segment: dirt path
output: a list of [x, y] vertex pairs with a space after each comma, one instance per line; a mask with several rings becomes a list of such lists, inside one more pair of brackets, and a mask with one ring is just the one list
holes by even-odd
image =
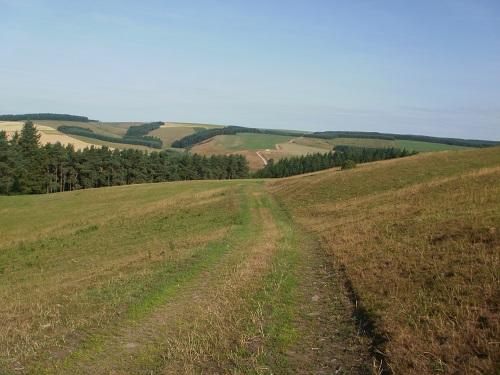
[[268, 164], [268, 160], [262, 155], [260, 151], [257, 151], [256, 153], [259, 158], [263, 161], [264, 166], [266, 166]]
[[[266, 157], [260, 153], [263, 151], [256, 151], [257, 156], [263, 161], [264, 166], [266, 166], [268, 163], [268, 161]], [[281, 147], [280, 144], [275, 144], [277, 151], [281, 151]], [[286, 143], [292, 143], [296, 140], [294, 139], [291, 140]]]
[[60, 353], [48, 373], [84, 374], [185, 373], [232, 373], [369, 374], [370, 361], [366, 342], [356, 334], [356, 329], [349, 312], [349, 305], [336, 274], [329, 264], [315, 241], [308, 239], [309, 234], [301, 232], [280, 207], [257, 185], [246, 190], [248, 220], [217, 246], [223, 246], [208, 266], [199, 269], [192, 279], [180, 282], [167, 302], [152, 310], [141, 314], [125, 311], [110, 325], [98, 328], [67, 353]]

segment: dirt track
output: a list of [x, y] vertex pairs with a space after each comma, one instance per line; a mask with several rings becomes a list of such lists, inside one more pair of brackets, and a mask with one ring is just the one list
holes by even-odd
[[245, 195], [250, 199], [248, 208], [249, 222], [228, 238], [228, 242], [210, 266], [203, 268], [191, 280], [181, 281], [167, 302], [145, 315], [134, 317], [124, 310], [115, 322], [98, 328], [83, 340], [75, 341], [76, 347], [68, 346], [67, 351], [57, 353], [58, 359], [52, 363], [55, 373], [79, 374], [140, 373], [230, 373], [236, 372], [321, 374], [350, 373], [367, 373], [370, 363], [367, 344], [363, 338], [356, 335], [356, 329], [350, 315], [350, 307], [337, 275], [316, 242], [306, 233], [302, 233], [290, 220], [285, 212], [258, 186], [246, 188]]

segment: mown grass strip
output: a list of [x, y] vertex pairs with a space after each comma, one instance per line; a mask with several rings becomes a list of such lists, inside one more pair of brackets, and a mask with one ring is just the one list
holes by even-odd
[[[126, 301], [125, 311], [121, 316], [116, 316], [105, 326], [98, 326], [91, 329], [87, 336], [71, 354], [65, 358], [61, 365], [55, 364], [58, 370], [42, 368], [47, 364], [33, 367], [32, 373], [51, 373], [80, 368], [85, 363], [92, 363], [100, 360], [99, 358], [108, 354], [110, 340], [120, 334], [120, 329], [129, 326], [139, 326], [142, 320], [168, 301], [172, 301], [182, 297], [183, 293], [191, 282], [212, 267], [226, 254], [233, 249], [228, 242], [236, 237], [247, 242], [250, 235], [250, 214], [249, 201], [242, 186], [238, 192], [240, 206], [238, 211], [233, 213], [233, 228], [221, 239], [198, 248], [190, 256], [179, 259], [176, 263], [158, 271], [154, 276], [143, 279], [136, 280], [128, 286], [134, 289], [130, 300]], [[151, 356], [155, 357], [149, 349], [140, 352], [145, 361], [151, 361]], [[113, 286], [109, 285], [109, 291], [100, 289], [97, 294], [105, 296], [113, 292]], [[152, 351], [156, 353], [158, 349], [157, 345]]]
[[[273, 214], [274, 221], [278, 228], [281, 235], [278, 242], [278, 249], [275, 254], [271, 272], [265, 276], [262, 287], [257, 293], [250, 297], [251, 315], [259, 317], [256, 324], [250, 324], [248, 328], [252, 335], [261, 337], [263, 347], [257, 357], [257, 366], [252, 369], [258, 374], [262, 369], [267, 372], [284, 374], [292, 371], [291, 365], [288, 361], [286, 351], [299, 337], [299, 332], [294, 323], [295, 317], [298, 313], [297, 286], [299, 282], [296, 270], [303, 259], [298, 249], [302, 245], [292, 227], [288, 224], [287, 219], [276, 203], [267, 196], [263, 199], [264, 204]], [[246, 371], [251, 370], [245, 367], [240, 369]]]

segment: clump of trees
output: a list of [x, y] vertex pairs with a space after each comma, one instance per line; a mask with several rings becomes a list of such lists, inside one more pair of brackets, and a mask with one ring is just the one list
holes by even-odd
[[125, 136], [128, 137], [140, 137], [145, 136], [150, 132], [159, 128], [160, 128], [160, 126], [164, 125], [164, 122], [158, 121], [157, 122], [153, 122], [136, 126], [131, 126], [127, 131]]
[[140, 145], [157, 149], [161, 149], [163, 145], [161, 138], [146, 135], [150, 130], [149, 129], [153, 130], [159, 128], [163, 122], [157, 122], [136, 126], [132, 126], [133, 130], [128, 129], [127, 133], [122, 137], [116, 137], [95, 133], [92, 129], [76, 126], [72, 126], [62, 125], [57, 128], [59, 131], [66, 134], [82, 136], [109, 142], [120, 143], [135, 145]]
[[341, 170], [344, 170], [356, 168], [357, 165], [356, 164], [353, 160], [347, 159], [342, 165]]
[[31, 121], [27, 121], [20, 133], [16, 132], [9, 140], [5, 131], [0, 131], [0, 194], [35, 194], [60, 192], [70, 190], [143, 183], [185, 180], [212, 179], [226, 179], [245, 178], [249, 176], [248, 162], [243, 155], [216, 155], [209, 157], [192, 154], [164, 151], [149, 152], [134, 149], [112, 150], [105, 146], [100, 148], [92, 147], [76, 151], [72, 145], [64, 146], [59, 143], [40, 145], [40, 135]]
[[483, 140], [468, 140], [452, 138], [445, 138], [416, 135], [403, 135], [386, 133], [370, 132], [342, 131], [327, 131], [323, 132], [317, 132], [303, 135], [304, 137], [313, 138], [329, 139], [344, 138], [378, 139], [389, 140], [404, 140], [426, 142], [452, 145], [479, 148], [499, 146], [500, 142]]
[[357, 163], [363, 163], [409, 156], [418, 153], [415, 151], [410, 152], [405, 149], [391, 148], [369, 148], [349, 146], [336, 146], [333, 150], [328, 153], [321, 153], [309, 154], [305, 156], [294, 157], [282, 159], [275, 163], [272, 159], [264, 168], [254, 173], [254, 178], [278, 178], [313, 172], [336, 167], [344, 167], [344, 169], [355, 167]]

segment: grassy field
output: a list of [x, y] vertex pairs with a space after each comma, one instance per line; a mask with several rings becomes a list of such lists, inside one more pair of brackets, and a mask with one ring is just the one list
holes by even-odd
[[363, 165], [348, 171], [331, 170], [280, 180], [199, 181], [125, 186], [33, 196], [0, 197], [0, 312], [3, 328], [0, 333], [0, 374], [218, 373], [299, 374], [318, 373], [373, 374], [493, 373], [500, 364], [500, 274], [500, 215], [500, 148], [426, 154]]
[[212, 141], [206, 143], [211, 143], [210, 147], [222, 150], [233, 151], [258, 150], [267, 149], [275, 149], [276, 144], [290, 141], [294, 137], [276, 135], [249, 133], [239, 133], [235, 135], [223, 135], [215, 137]]
[[338, 145], [342, 145], [362, 147], [369, 147], [373, 148], [384, 147], [396, 147], [395, 141], [376, 139], [345, 138], [338, 138], [329, 140], [316, 138], [300, 138], [296, 140], [296, 143], [308, 146], [317, 147], [323, 148], [331, 150], [334, 146]]
[[433, 152], [447, 150], [463, 150], [470, 149], [469, 147], [449, 145], [443, 144], [424, 142], [415, 141], [397, 140], [396, 142], [396, 146], [401, 149], [405, 148], [408, 150], [415, 150], [419, 152]]
[[163, 142], [163, 148], [170, 148], [172, 143], [177, 140], [192, 134], [196, 131], [191, 127], [163, 126], [151, 132], [148, 135], [160, 138]]
[[498, 272], [500, 268], [500, 200], [500, 148], [469, 151], [422, 154], [410, 158], [363, 165], [353, 170], [334, 173], [329, 171], [271, 182], [269, 189], [272, 194], [277, 195], [300, 224], [316, 233], [324, 249], [339, 272], [343, 272], [346, 289], [356, 306], [355, 313], [371, 333], [387, 370], [399, 374], [426, 374], [437, 373], [456, 374], [494, 373], [500, 363], [500, 316], [499, 312], [500, 280]]
[[0, 336], [0, 368], [2, 373], [52, 374], [123, 373], [308, 373], [324, 369], [331, 373], [340, 367], [354, 371], [371, 368], [366, 339], [358, 336], [348, 308], [349, 303], [331, 277], [330, 266], [308, 234], [302, 235], [275, 201], [262, 190], [263, 181], [238, 181], [174, 183], [99, 189], [40, 196], [0, 197], [0, 265], [0, 313], [4, 327]]

